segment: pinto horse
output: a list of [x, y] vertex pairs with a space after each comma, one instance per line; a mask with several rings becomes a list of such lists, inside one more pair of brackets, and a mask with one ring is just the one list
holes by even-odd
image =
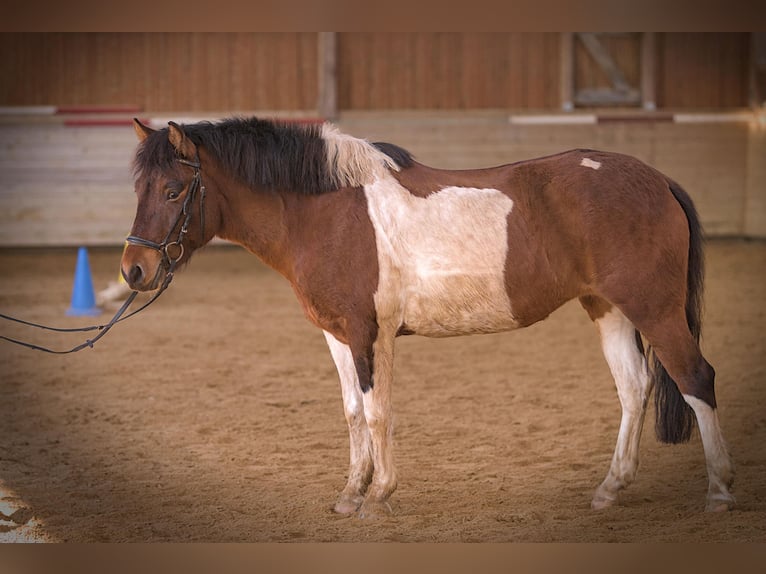
[[122, 274], [135, 291], [155, 290], [175, 267], [216, 236], [243, 246], [289, 280], [308, 319], [323, 331], [338, 372], [350, 438], [350, 464], [347, 483], [333, 509], [339, 513], [367, 516], [391, 512], [388, 500], [398, 483], [392, 449], [392, 387], [395, 338], [412, 334], [437, 337], [499, 332], [528, 326], [541, 320], [570, 299], [577, 298], [599, 331], [603, 352], [617, 387], [622, 416], [611, 466], [592, 499], [592, 508], [610, 507], [636, 475], [641, 433], [648, 399], [655, 388], [658, 439], [672, 443], [688, 441], [696, 418], [704, 449], [709, 480], [706, 510], [727, 510], [735, 505], [730, 490], [734, 472], [717, 417], [713, 369], [699, 351], [703, 277], [702, 231], [692, 200], [677, 183], [635, 158], [614, 153], [581, 149], [486, 169], [453, 171], [430, 168], [415, 161], [409, 152], [389, 143], [372, 143], [343, 134], [331, 124], [305, 125], [236, 118], [154, 130], [134, 121], [140, 142], [135, 159], [137, 213], [121, 263]]

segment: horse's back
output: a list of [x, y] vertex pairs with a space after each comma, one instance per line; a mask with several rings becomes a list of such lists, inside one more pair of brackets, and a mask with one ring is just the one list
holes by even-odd
[[[390, 239], [378, 248], [394, 254], [405, 289], [405, 315], [411, 320], [407, 330], [432, 335], [488, 332], [528, 325], [544, 318], [567, 300], [627, 281], [626, 270], [654, 273], [651, 267], [667, 256], [667, 241], [685, 242], [689, 235], [682, 210], [670, 192], [666, 176], [635, 158], [617, 153], [580, 149], [488, 169], [456, 171], [437, 170], [417, 165], [396, 175], [398, 193], [382, 190], [367, 194], [376, 228]], [[681, 270], [683, 261], [673, 262]]]

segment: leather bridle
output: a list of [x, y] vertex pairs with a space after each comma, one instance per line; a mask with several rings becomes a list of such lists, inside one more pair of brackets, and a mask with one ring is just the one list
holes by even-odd
[[[192, 205], [199, 193], [200, 233], [201, 239], [204, 243], [205, 219], [204, 212], [205, 186], [201, 184], [200, 162], [183, 159], [178, 159], [179, 162], [194, 168], [194, 174], [181, 210], [163, 241], [159, 243], [134, 235], [129, 235], [125, 240], [130, 244], [149, 248], [161, 252], [163, 259], [160, 267], [170, 272], [171, 267], [175, 269], [175, 265], [183, 257], [184, 251], [183, 241], [188, 232], [188, 228], [192, 215]], [[183, 222], [175, 240], [169, 240], [183, 218]]]
[[[0, 313], [0, 318], [41, 329], [58, 332], [77, 332], [100, 331], [95, 337], [67, 350], [56, 350], [0, 335], [0, 339], [32, 349], [55, 354], [69, 354], [87, 347], [91, 347], [110, 330], [113, 325], [135, 315], [150, 305], [166, 290], [173, 278], [175, 270], [184, 253], [183, 242], [188, 232], [188, 227], [192, 217], [192, 205], [199, 194], [200, 229], [201, 241], [204, 242], [205, 223], [204, 212], [205, 186], [201, 183], [200, 162], [181, 159], [177, 161], [194, 168], [195, 172], [181, 210], [163, 241], [158, 243], [133, 235], [128, 236], [126, 240], [129, 244], [150, 248], [162, 253], [163, 260], [157, 271], [157, 277], [163, 268], [165, 272], [165, 278], [156, 293], [143, 306], [122, 317], [139, 292], [134, 290], [108, 323], [78, 328], [56, 328], [23, 320]], [[176, 240], [169, 240], [183, 218]]]

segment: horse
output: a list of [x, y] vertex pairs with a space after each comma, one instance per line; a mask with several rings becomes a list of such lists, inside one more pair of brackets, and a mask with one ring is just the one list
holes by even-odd
[[704, 274], [703, 231], [693, 201], [678, 183], [636, 158], [612, 152], [578, 149], [490, 168], [463, 170], [436, 169], [417, 162], [409, 151], [390, 143], [372, 142], [343, 133], [332, 123], [301, 124], [268, 119], [235, 118], [152, 129], [134, 120], [138, 143], [134, 164], [137, 211], [121, 262], [121, 273], [134, 291], [153, 290], [215, 236], [242, 246], [288, 280], [308, 320], [322, 330], [339, 377], [350, 447], [348, 479], [333, 507], [336, 513], [371, 517], [391, 514], [389, 498], [397, 487], [391, 401], [395, 339], [400, 336], [447, 337], [521, 329], [542, 320], [567, 301], [577, 298], [599, 332], [603, 353], [615, 382], [622, 412], [614, 454], [606, 476], [594, 492], [591, 507], [599, 510], [619, 503], [618, 495], [636, 476], [641, 435], [648, 400], [655, 389], [656, 435], [664, 443], [688, 442], [696, 421], [703, 445], [709, 482], [705, 510], [724, 511], [733, 508], [733, 467], [719, 423], [714, 387], [715, 371], [702, 355], [699, 346]]

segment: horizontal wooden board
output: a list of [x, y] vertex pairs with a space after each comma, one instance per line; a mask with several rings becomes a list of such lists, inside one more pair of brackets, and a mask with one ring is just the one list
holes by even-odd
[[[764, 135], [747, 122], [731, 123], [612, 122], [583, 125], [513, 125], [504, 113], [389, 113], [381, 114], [348, 114], [338, 124], [347, 133], [373, 141], [390, 141], [409, 149], [420, 162], [437, 167], [459, 169], [497, 165], [580, 147], [618, 151], [639, 157], [680, 182], [695, 200], [708, 234], [715, 235], [735, 235], [766, 236], [766, 189], [763, 165]], [[0, 246], [121, 244], [133, 220], [135, 203], [130, 165], [135, 148], [135, 135], [127, 128], [66, 128], [50, 125], [30, 128], [0, 126]]]

